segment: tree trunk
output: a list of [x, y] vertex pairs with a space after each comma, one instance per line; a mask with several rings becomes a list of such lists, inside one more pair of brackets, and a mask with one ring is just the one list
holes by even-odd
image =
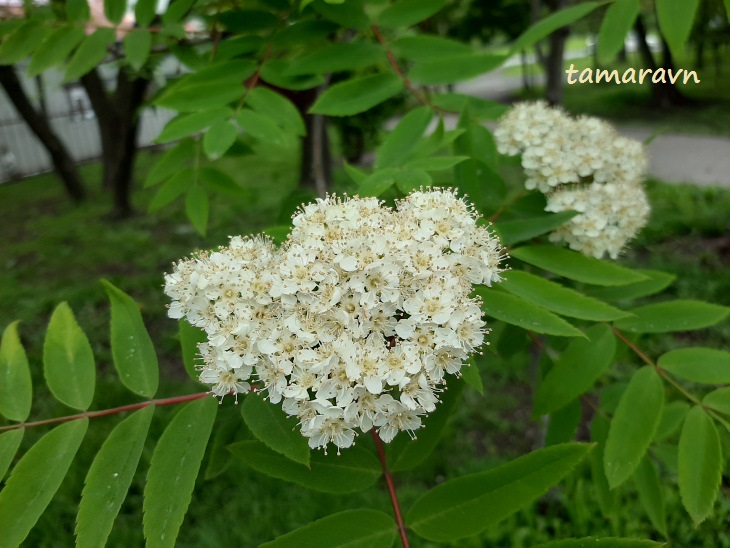
[[[544, 61], [544, 65], [546, 76], [546, 85], [545, 98], [552, 105], [561, 105], [563, 100], [563, 83], [564, 77], [563, 64], [565, 44], [569, 34], [569, 27], [563, 27], [552, 33], [549, 38], [549, 49]], [[567, 4], [566, 0], [558, 0], [552, 3], [551, 8], [553, 12], [563, 9]]]
[[[667, 46], [666, 42], [662, 40], [663, 49], [662, 62], [662, 66], [658, 67], [655, 59], [648, 44], [646, 36], [647, 35], [642, 16], [639, 14], [635, 23], [635, 28], [639, 50], [645, 68], [650, 69], [654, 72], [659, 68], [663, 68], [666, 70], [673, 69], [673, 62], [671, 54]], [[674, 85], [669, 82], [664, 83], [658, 82], [651, 85], [652, 100], [657, 107], [664, 108], [687, 103], [686, 99]]]
[[84, 200], [86, 196], [86, 190], [72, 158], [62, 142], [53, 130], [47, 118], [41, 115], [32, 104], [26, 94], [16, 74], [13, 66], [0, 66], [0, 82], [9, 98], [21, 116], [44, 146], [50, 155], [55, 171], [60, 178], [70, 198], [76, 202]]
[[300, 186], [313, 190], [323, 199], [331, 186], [332, 168], [330, 145], [327, 130], [327, 122], [326, 117], [322, 115], [308, 114], [307, 111], [314, 102], [320, 89], [301, 91], [290, 97], [301, 112], [306, 126], [306, 134], [301, 141]]
[[81, 78], [97, 118], [102, 146], [103, 186], [113, 192], [114, 216], [120, 218], [128, 217], [132, 214], [131, 193], [133, 184], [134, 164], [137, 149], [138, 111], [142, 103], [149, 80], [139, 77], [132, 79], [122, 68], [118, 71], [116, 88], [113, 94], [108, 93], [98, 72], [94, 69]]

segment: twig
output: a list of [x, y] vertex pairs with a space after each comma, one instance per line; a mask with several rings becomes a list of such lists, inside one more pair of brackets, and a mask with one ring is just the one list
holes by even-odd
[[269, 45], [260, 64], [258, 66], [254, 74], [244, 82], [246, 89], [236, 109], [234, 117], [239, 113], [244, 105], [247, 98], [252, 89], [258, 84], [263, 66], [268, 60], [271, 54], [272, 46]]
[[398, 500], [395, 486], [391, 475], [387, 468], [385, 452], [383, 444], [375, 428], [371, 428], [371, 433], [374, 440], [386, 483], [387, 485], [395, 517], [403, 548], [410, 548], [405, 525]]
[[400, 67], [392, 52], [388, 46], [378, 26], [374, 24], [370, 26], [373, 34], [377, 40], [385, 50], [386, 54], [390, 64], [393, 69], [403, 82], [407, 90], [420, 102], [425, 106], [431, 108], [435, 108], [426, 98], [426, 97], [417, 90], [415, 88], [409, 79], [404, 73]]
[[677, 382], [652, 360], [640, 349], [632, 342], [619, 330], [615, 327], [611, 326], [611, 328], [616, 337], [622, 341], [639, 357], [648, 365], [654, 368], [658, 375], [665, 380], [692, 402], [702, 408], [711, 415], [715, 416], [714, 412], [710, 409], [706, 408], [699, 399], [689, 392]]
[[31, 422], [25, 422], [8, 426], [0, 427], [0, 432], [61, 423], [84, 418], [96, 418], [144, 408], [152, 405], [159, 406], [172, 405], [197, 400], [210, 395], [212, 392], [203, 392], [194, 394], [155, 400], [150, 400], [138, 403], [114, 408], [91, 412], [87, 412], [44, 420]]

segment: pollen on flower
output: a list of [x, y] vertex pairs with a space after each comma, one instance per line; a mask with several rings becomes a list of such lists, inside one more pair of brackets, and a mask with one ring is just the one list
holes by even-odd
[[647, 165], [645, 153], [641, 143], [621, 136], [606, 122], [585, 116], [574, 119], [565, 114], [561, 109], [550, 107], [544, 102], [518, 104], [501, 119], [494, 134], [499, 152], [508, 155], [522, 155], [521, 161], [526, 175], [525, 187], [529, 190], [536, 189], [546, 195], [547, 203], [545, 210], [550, 212], [575, 211], [579, 213], [550, 234], [551, 241], [566, 243], [569, 247], [586, 255], [602, 258], [606, 254], [615, 259], [626, 245], [647, 222], [650, 209], [642, 183]]
[[207, 342], [199, 344], [201, 380], [219, 397], [249, 393], [253, 380], [271, 404], [281, 404], [285, 414], [297, 417], [300, 430], [314, 449], [335, 445], [338, 452], [353, 445], [357, 434], [376, 428], [382, 440], [389, 442], [402, 430], [414, 439], [423, 417], [435, 409], [449, 375], [458, 376], [463, 363], [483, 344], [486, 330], [478, 300], [470, 295], [473, 285], [500, 282], [501, 262], [506, 256], [499, 241], [486, 226], [478, 226], [474, 208], [450, 190], [421, 189], [398, 202], [394, 211], [376, 199], [329, 196], [301, 207], [293, 216], [293, 229], [286, 242], [278, 249], [268, 237], [231, 237], [230, 245], [175, 263], [173, 271], [165, 276], [165, 292], [173, 299], [168, 315], [184, 319], [207, 333]]

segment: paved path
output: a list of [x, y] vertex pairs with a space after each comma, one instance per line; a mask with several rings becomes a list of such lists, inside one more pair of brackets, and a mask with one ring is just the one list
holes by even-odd
[[[703, 185], [717, 185], [730, 187], [730, 137], [716, 136], [703, 136], [687, 134], [665, 133], [656, 137], [647, 148], [650, 161], [649, 175], [668, 182], [687, 182]], [[456, 91], [487, 99], [503, 101], [509, 98], [513, 92], [521, 87], [521, 79], [507, 76], [501, 71], [496, 71], [487, 75], [457, 86]], [[618, 127], [621, 133], [633, 138], [643, 141], [652, 135], [652, 130]], [[538, 78], [533, 75], [533, 80], [536, 85], [541, 85]]]

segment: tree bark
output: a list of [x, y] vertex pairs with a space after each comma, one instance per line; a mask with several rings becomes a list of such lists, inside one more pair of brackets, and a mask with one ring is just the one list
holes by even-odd
[[149, 80], [140, 77], [131, 78], [125, 70], [120, 69], [117, 75], [116, 88], [112, 94], [108, 92], [97, 70], [93, 70], [80, 78], [96, 115], [102, 146], [103, 186], [113, 192], [114, 216], [120, 218], [129, 217], [133, 212], [131, 193], [133, 185], [134, 163], [137, 149], [138, 111], [142, 103]]
[[332, 172], [332, 166], [330, 146], [327, 130], [327, 121], [325, 116], [306, 113], [310, 106], [314, 103], [320, 90], [312, 89], [291, 94], [290, 98], [301, 112], [306, 126], [306, 134], [301, 141], [300, 186], [314, 191], [323, 199], [331, 186]]
[[70, 198], [77, 203], [84, 200], [86, 196], [85, 188], [72, 157], [52, 128], [47, 118], [37, 111], [27, 96], [16, 74], [13, 66], [0, 66], [0, 83], [18, 112], [49, 153], [55, 170], [62, 182]]
[[[563, 101], [563, 81], [564, 77], [563, 64], [565, 44], [570, 32], [568, 27], [563, 27], [552, 33], [549, 38], [549, 49], [544, 60], [544, 65], [546, 76], [546, 84], [545, 97], [549, 104], [554, 105], [561, 105]], [[551, 3], [551, 10], [554, 12], [564, 8], [567, 4], [566, 0], [557, 0]]]
[[[667, 71], [674, 68], [671, 53], [668, 48], [666, 41], [662, 40], [663, 51], [662, 60], [662, 67], [658, 66], [653, 54], [648, 44], [647, 37], [646, 28], [641, 14], [639, 14], [635, 23], [635, 28], [639, 50], [645, 68], [650, 69], [654, 72], [659, 68], [663, 68]], [[657, 107], [666, 108], [687, 103], [687, 100], [674, 85], [669, 82], [664, 83], [660, 82], [651, 84], [652, 100]]]

